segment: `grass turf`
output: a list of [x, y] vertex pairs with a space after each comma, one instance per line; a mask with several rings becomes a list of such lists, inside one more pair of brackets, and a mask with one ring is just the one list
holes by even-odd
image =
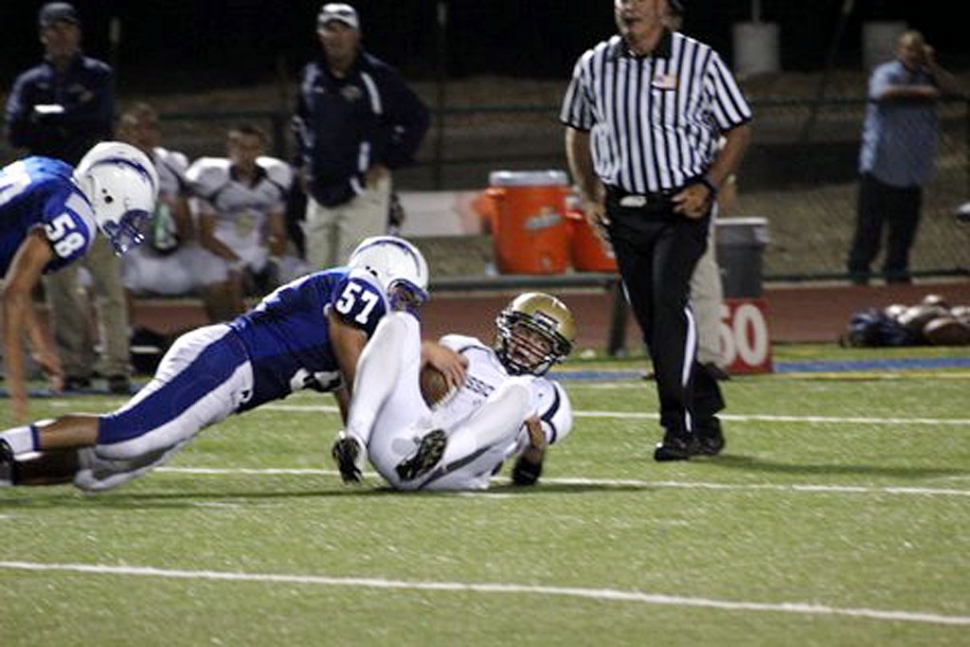
[[[0, 645], [170, 645], [174, 644], [403, 645], [613, 645], [962, 645], [970, 629], [970, 417], [967, 370], [739, 376], [725, 383], [727, 450], [717, 458], [661, 465], [650, 460], [658, 436], [653, 389], [641, 379], [566, 383], [578, 416], [573, 434], [550, 454], [541, 486], [521, 491], [508, 487], [503, 476], [488, 493], [406, 495], [384, 491], [372, 474], [364, 487], [345, 488], [326, 457], [339, 420], [328, 396], [301, 395], [209, 428], [168, 466], [113, 492], [90, 497], [67, 486], [0, 490]], [[775, 360], [966, 356], [966, 350], [846, 351], [830, 347], [778, 347]], [[31, 407], [38, 418], [76, 410], [109, 410], [122, 400], [93, 397], [34, 400]], [[618, 368], [628, 373], [639, 363], [577, 362], [572, 368]]]

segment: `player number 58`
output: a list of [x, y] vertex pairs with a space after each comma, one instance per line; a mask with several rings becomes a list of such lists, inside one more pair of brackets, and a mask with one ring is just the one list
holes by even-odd
[[45, 226], [47, 236], [58, 256], [65, 258], [84, 246], [85, 241], [84, 237], [80, 232], [76, 231], [76, 226], [74, 221], [69, 214], [65, 213], [58, 216], [52, 221]]

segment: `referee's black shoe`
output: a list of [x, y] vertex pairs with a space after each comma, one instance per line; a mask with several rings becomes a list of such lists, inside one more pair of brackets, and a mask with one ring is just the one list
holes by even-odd
[[699, 455], [707, 455], [711, 456], [719, 454], [723, 449], [725, 445], [725, 439], [721, 427], [719, 419], [714, 416], [708, 420], [699, 422], [695, 431], [695, 442], [692, 447], [693, 453]]
[[696, 454], [697, 440], [693, 434], [680, 430], [667, 430], [662, 441], [656, 445], [654, 452], [654, 461], [663, 462], [685, 460], [689, 460], [690, 456]]

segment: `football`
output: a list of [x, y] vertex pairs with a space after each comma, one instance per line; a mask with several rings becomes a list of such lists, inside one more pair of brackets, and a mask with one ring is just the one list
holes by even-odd
[[430, 365], [425, 365], [420, 372], [420, 388], [422, 396], [429, 407], [433, 407], [441, 403], [451, 392], [444, 374], [434, 367]]

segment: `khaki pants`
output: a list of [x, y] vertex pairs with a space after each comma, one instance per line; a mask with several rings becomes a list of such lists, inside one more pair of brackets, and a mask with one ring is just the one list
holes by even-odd
[[348, 202], [334, 207], [325, 207], [308, 195], [305, 225], [306, 260], [314, 270], [323, 269], [346, 264], [351, 254], [360, 242], [367, 237], [385, 234], [387, 230], [391, 190], [391, 178], [387, 175]]
[[702, 364], [712, 363], [723, 368], [723, 358], [720, 346], [720, 322], [723, 299], [723, 289], [719, 266], [716, 259], [713, 219], [708, 239], [707, 249], [698, 261], [690, 282], [691, 301], [696, 321], [698, 336], [697, 360]]
[[96, 369], [105, 376], [129, 375], [129, 326], [124, 287], [122, 283], [120, 258], [115, 255], [109, 242], [99, 234], [86, 255], [80, 261], [45, 277], [44, 284], [55, 340], [65, 376], [90, 378], [95, 371], [97, 359], [95, 348], [97, 341], [92, 329], [88, 296], [78, 280], [79, 265], [85, 267], [91, 275], [96, 296], [97, 316], [104, 350], [101, 366]]

